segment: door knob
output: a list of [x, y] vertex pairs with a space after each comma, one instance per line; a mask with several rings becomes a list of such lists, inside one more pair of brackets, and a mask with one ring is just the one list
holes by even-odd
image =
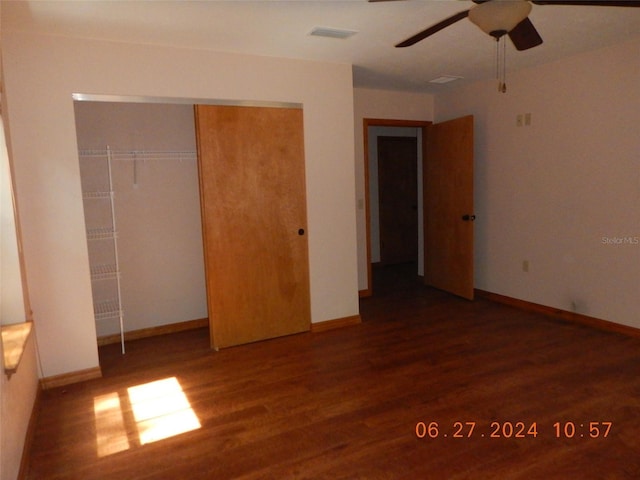
[[477, 218], [475, 217], [477, 216], [473, 215], [466, 214], [462, 216], [462, 220], [467, 221], [473, 221]]
[[301, 227], [298, 231], [298, 236], [299, 234], [301, 236], [305, 234], [305, 230], [302, 228]]

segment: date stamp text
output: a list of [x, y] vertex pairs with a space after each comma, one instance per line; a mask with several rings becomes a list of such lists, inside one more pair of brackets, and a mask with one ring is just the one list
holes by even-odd
[[607, 438], [612, 430], [613, 422], [607, 421], [596, 421], [580, 422], [568, 421], [556, 422], [551, 425], [540, 425], [536, 422], [510, 421], [494, 421], [487, 423], [481, 423], [473, 421], [456, 421], [445, 423], [434, 421], [418, 421], [415, 426], [415, 434], [418, 439], [427, 439], [450, 438], [458, 439], [469, 438], [498, 438], [519, 439], [545, 437], [570, 439], [577, 438]]

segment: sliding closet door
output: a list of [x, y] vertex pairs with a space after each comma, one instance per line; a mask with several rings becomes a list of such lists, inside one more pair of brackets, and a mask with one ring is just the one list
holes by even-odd
[[305, 331], [310, 329], [310, 304], [309, 283], [302, 110], [297, 108], [277, 108], [197, 105], [196, 120], [208, 305], [212, 347], [221, 348]]

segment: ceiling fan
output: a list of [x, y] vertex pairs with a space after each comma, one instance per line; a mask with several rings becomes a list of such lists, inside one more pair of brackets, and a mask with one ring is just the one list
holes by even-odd
[[[467, 17], [483, 31], [497, 39], [507, 34], [517, 50], [527, 50], [543, 43], [542, 38], [528, 17], [532, 7], [531, 3], [538, 5], [604, 6], [627, 7], [640, 7], [640, 1], [631, 0], [479, 0], [471, 0], [476, 4], [469, 9], [457, 13], [437, 23], [397, 44], [399, 48], [411, 46], [449, 26]], [[392, 0], [368, 0], [371, 2], [388, 1]]]

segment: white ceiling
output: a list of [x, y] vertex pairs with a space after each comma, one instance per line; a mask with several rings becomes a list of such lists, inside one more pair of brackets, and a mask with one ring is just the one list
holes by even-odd
[[[354, 86], [419, 91], [434, 93], [470, 81], [493, 78], [495, 74], [495, 41], [466, 19], [411, 47], [397, 50], [393, 45], [427, 27], [474, 4], [468, 0], [411, 0], [370, 3], [366, 0], [264, 1], [64, 1], [2, 0], [2, 29], [37, 31], [58, 35], [245, 53], [261, 55], [348, 63], [354, 65]], [[520, 53], [508, 42], [507, 61], [508, 71], [557, 60], [562, 57], [616, 43], [640, 35], [640, 8], [565, 6], [534, 6], [530, 18], [544, 40], [543, 45]], [[357, 34], [346, 40], [310, 36], [309, 32], [316, 26], [355, 30]], [[427, 81], [442, 75], [462, 76], [464, 80], [447, 85], [432, 85]]]

